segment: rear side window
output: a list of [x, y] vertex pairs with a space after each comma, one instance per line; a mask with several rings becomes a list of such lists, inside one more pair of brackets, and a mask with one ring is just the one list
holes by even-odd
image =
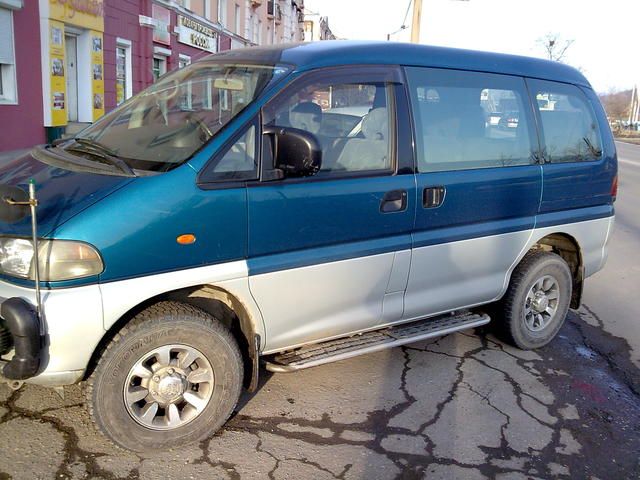
[[534, 136], [524, 81], [518, 77], [452, 70], [410, 67], [406, 69], [416, 130], [418, 168], [419, 172], [426, 172], [526, 165], [534, 162], [531, 142]]
[[586, 161], [598, 159], [601, 155], [601, 141], [598, 125], [592, 108], [583, 92], [576, 86], [545, 81], [533, 80], [528, 80], [540, 117], [542, 128], [542, 143], [545, 159], [553, 163]]

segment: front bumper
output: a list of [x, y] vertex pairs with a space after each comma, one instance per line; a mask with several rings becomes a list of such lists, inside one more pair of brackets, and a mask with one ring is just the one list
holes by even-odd
[[[95, 285], [42, 291], [42, 326], [38, 325], [35, 313], [35, 290], [0, 281], [0, 313], [8, 327], [11, 327], [11, 315], [15, 316], [16, 312], [11, 313], [9, 309], [17, 310], [22, 320], [13, 323], [21, 328], [10, 328], [13, 339], [14, 348], [0, 359], [0, 371], [8, 380], [23, 380], [27, 382], [51, 386], [68, 385], [81, 380], [95, 349], [105, 332], [103, 324], [102, 298], [99, 286]], [[32, 320], [24, 320], [27, 315], [33, 315]]]

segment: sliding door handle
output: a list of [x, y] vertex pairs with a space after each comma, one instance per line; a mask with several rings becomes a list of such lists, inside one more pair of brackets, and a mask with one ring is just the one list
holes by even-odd
[[423, 208], [435, 208], [440, 206], [444, 201], [446, 193], [446, 190], [444, 186], [430, 186], [423, 189]]
[[386, 213], [397, 212], [406, 210], [407, 206], [407, 190], [394, 190], [386, 193], [383, 198], [380, 205], [380, 213]]

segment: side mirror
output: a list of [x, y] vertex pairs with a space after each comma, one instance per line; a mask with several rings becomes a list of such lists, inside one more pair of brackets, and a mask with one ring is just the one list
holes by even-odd
[[[311, 176], [317, 173], [321, 169], [322, 153], [322, 149], [320, 143], [314, 135], [304, 130], [288, 127], [265, 127], [262, 134], [271, 136], [272, 153], [274, 160], [274, 175], [270, 176], [274, 179], [285, 177], [302, 177]], [[279, 170], [280, 175], [276, 174]]]

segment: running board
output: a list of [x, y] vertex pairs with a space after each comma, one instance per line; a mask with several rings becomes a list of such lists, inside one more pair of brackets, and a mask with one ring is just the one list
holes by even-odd
[[478, 327], [489, 323], [490, 317], [485, 314], [477, 314], [469, 312], [456, 313], [412, 322], [369, 332], [349, 337], [306, 346], [295, 350], [275, 355], [270, 361], [266, 362], [266, 369], [272, 372], [283, 373], [296, 371], [328, 363], [336, 362], [357, 356], [411, 343], [426, 339], [445, 335], [462, 330]]

